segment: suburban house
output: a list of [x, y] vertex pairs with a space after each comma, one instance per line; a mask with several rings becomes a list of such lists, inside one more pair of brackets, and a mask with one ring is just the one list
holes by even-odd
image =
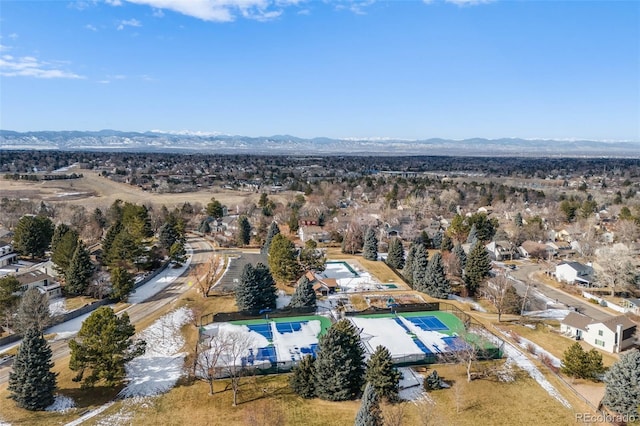
[[324, 296], [335, 293], [338, 286], [337, 284], [337, 280], [333, 278], [325, 278], [310, 271], [307, 271], [305, 275], [313, 285], [313, 288], [317, 295]]
[[520, 254], [513, 244], [508, 241], [493, 241], [485, 246], [492, 260], [500, 261], [507, 260], [511, 260], [519, 258]]
[[640, 298], [627, 298], [622, 300], [622, 307], [625, 308], [626, 312], [630, 312], [636, 314], [636, 315], [640, 315]]
[[525, 240], [518, 248], [518, 250], [523, 257], [528, 258], [535, 258], [546, 259], [553, 255], [551, 251], [552, 249], [545, 244], [544, 244], [529, 240]]
[[557, 280], [571, 284], [576, 284], [589, 287], [593, 281], [594, 271], [590, 265], [585, 265], [578, 262], [563, 262], [556, 266], [555, 275]]
[[12, 244], [9, 242], [4, 240], [0, 240], [0, 268], [17, 262], [17, 254], [18, 253], [14, 252]]
[[58, 297], [62, 295], [61, 286], [53, 277], [44, 272], [37, 270], [32, 271], [16, 275], [16, 279], [21, 283], [20, 291], [23, 293], [30, 289], [35, 288], [46, 294], [50, 298]]
[[319, 226], [301, 226], [298, 230], [298, 235], [301, 241], [305, 242], [311, 239], [315, 240], [317, 242], [329, 242], [331, 238], [330, 233], [324, 230]]
[[636, 331], [636, 324], [624, 315], [617, 316], [601, 322], [596, 321], [585, 315], [575, 312], [570, 312], [561, 323], [561, 332], [564, 334], [577, 340], [583, 340], [591, 345], [612, 353], [618, 353], [630, 347], [634, 344], [634, 335]]

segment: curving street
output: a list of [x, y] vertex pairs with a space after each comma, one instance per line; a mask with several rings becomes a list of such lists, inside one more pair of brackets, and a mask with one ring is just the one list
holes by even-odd
[[[190, 275], [194, 268], [207, 260], [213, 250], [210, 244], [204, 239], [198, 236], [187, 236], [187, 243], [192, 247], [191, 260], [190, 265], [185, 269], [181, 275], [165, 288], [142, 302], [134, 304], [120, 312], [127, 312], [130, 318], [132, 324], [136, 324], [144, 320], [165, 306], [174, 302], [185, 292], [190, 289]], [[49, 342], [52, 350], [52, 360], [56, 361], [69, 355], [70, 351], [68, 345], [70, 337]], [[7, 382], [11, 368], [11, 361], [7, 361], [0, 366], [0, 384]], [[154, 285], [154, 281], [163, 278], [162, 273], [145, 285]]]

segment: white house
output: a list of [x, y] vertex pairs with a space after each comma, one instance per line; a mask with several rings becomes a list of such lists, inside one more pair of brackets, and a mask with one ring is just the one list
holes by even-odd
[[626, 310], [626, 312], [631, 312], [637, 315], [640, 315], [640, 298], [626, 298], [628, 299], [623, 299], [622, 304], [622, 305]]
[[49, 298], [61, 296], [62, 293], [60, 284], [56, 282], [54, 278], [44, 272], [37, 270], [27, 272], [16, 276], [16, 279], [21, 283], [20, 291], [25, 292], [30, 289], [36, 288], [42, 292], [46, 293]]
[[620, 352], [630, 347], [634, 344], [634, 335], [636, 331], [636, 324], [624, 315], [617, 316], [601, 322], [596, 321], [585, 315], [575, 312], [570, 312], [561, 323], [561, 332], [566, 335], [578, 340], [583, 340], [591, 345], [609, 352], [614, 353]]
[[0, 240], [0, 268], [17, 262], [17, 254], [14, 250], [12, 244], [9, 242], [4, 240]]
[[496, 261], [511, 260], [519, 258], [520, 254], [513, 244], [508, 241], [492, 241], [485, 246], [490, 255], [491, 259]]
[[571, 284], [577, 284], [589, 287], [593, 280], [594, 270], [590, 265], [585, 265], [578, 262], [563, 262], [556, 266], [555, 275], [557, 280]]

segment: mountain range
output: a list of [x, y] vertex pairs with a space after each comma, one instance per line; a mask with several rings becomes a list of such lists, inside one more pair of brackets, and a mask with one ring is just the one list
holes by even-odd
[[285, 155], [447, 155], [470, 156], [593, 157], [640, 157], [640, 142], [577, 140], [568, 141], [558, 140], [508, 138], [494, 139], [477, 138], [457, 140], [435, 138], [420, 140], [407, 140], [388, 138], [350, 138], [346, 139], [318, 138], [306, 139], [288, 135], [278, 135], [266, 137], [253, 137], [196, 132], [165, 132], [161, 131], [133, 132], [111, 130], [91, 131], [46, 131], [18, 132], [0, 129], [0, 149], [22, 150], [111, 151], [199, 153]]

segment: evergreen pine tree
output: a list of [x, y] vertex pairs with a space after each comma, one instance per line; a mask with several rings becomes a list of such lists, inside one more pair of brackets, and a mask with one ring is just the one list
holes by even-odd
[[464, 275], [464, 279], [467, 291], [469, 296], [473, 296], [486, 277], [488, 277], [491, 269], [491, 261], [488, 253], [483, 244], [477, 243], [472, 249], [467, 260]]
[[289, 383], [291, 388], [295, 393], [303, 398], [311, 398], [315, 397], [315, 359], [310, 355], [305, 355], [293, 369]]
[[177, 267], [182, 266], [182, 264], [187, 260], [185, 247], [183, 241], [177, 239], [171, 246], [169, 252], [169, 257], [171, 261], [175, 263]]
[[389, 351], [386, 347], [379, 345], [369, 359], [366, 366], [365, 380], [376, 389], [378, 396], [382, 398], [387, 398], [388, 401], [393, 402], [398, 401], [399, 382], [402, 375], [393, 365], [392, 357]]
[[174, 225], [174, 224], [167, 222], [160, 227], [159, 233], [158, 240], [160, 244], [164, 249], [169, 250], [170, 248], [180, 237]]
[[519, 228], [523, 227], [523, 220], [522, 216], [520, 212], [519, 212], [515, 214], [514, 220], [515, 226]]
[[321, 272], [325, 270], [326, 266], [326, 257], [323, 251], [317, 249], [317, 245], [316, 240], [310, 239], [305, 242], [304, 247], [300, 251], [299, 259], [300, 265], [303, 271], [310, 271]]
[[428, 253], [426, 249], [423, 244], [419, 244], [416, 250], [413, 262], [413, 287], [414, 289], [422, 292], [426, 292], [426, 288], [427, 284], [426, 280], [428, 264]]
[[280, 230], [278, 225], [275, 221], [270, 224], [270, 225], [267, 231], [266, 238], [265, 236], [265, 241], [261, 249], [261, 253], [264, 254], [268, 254], [271, 242], [274, 236], [280, 234]]
[[467, 239], [467, 243], [471, 244], [471, 246], [474, 246], [478, 241], [478, 234], [477, 229], [475, 224], [473, 224], [469, 232]]
[[297, 259], [297, 252], [294, 243], [282, 234], [277, 234], [272, 240], [270, 245], [268, 263], [274, 278], [279, 282], [287, 284], [293, 283], [301, 274], [301, 267]]
[[454, 247], [452, 251], [452, 252], [457, 258], [461, 269], [464, 270], [466, 266], [467, 257], [465, 252], [461, 245], [462, 244], [457, 243]]
[[79, 371], [73, 381], [83, 381], [82, 387], [90, 387], [103, 379], [108, 386], [112, 386], [125, 378], [125, 364], [145, 352], [146, 343], [140, 340], [134, 341], [135, 328], [131, 323], [127, 313], [117, 316], [110, 307], [104, 306], [95, 310], [83, 323], [76, 337], [69, 342], [71, 353], [69, 368], [73, 371]]
[[52, 357], [52, 352], [41, 332], [35, 326], [28, 329], [19, 348], [9, 375], [9, 384], [10, 398], [14, 400], [19, 407], [29, 410], [42, 410], [54, 403], [54, 392], [56, 388], [56, 374], [50, 370], [53, 366]]
[[443, 251], [450, 251], [454, 248], [453, 242], [449, 235], [446, 233], [443, 234], [442, 242], [440, 248]]
[[587, 365], [586, 354], [579, 342], [575, 342], [564, 352], [562, 361], [561, 372], [566, 375], [575, 378], [583, 378]]
[[250, 241], [251, 235], [251, 226], [248, 219], [246, 215], [241, 215], [238, 220], [237, 243], [240, 246], [248, 245]]
[[239, 310], [243, 311], [256, 312], [265, 309], [274, 309], [276, 305], [277, 292], [274, 280], [268, 268], [260, 262], [255, 267], [250, 264], [245, 265], [241, 277], [240, 282], [236, 288], [236, 300]]
[[610, 368], [605, 375], [604, 380], [606, 387], [605, 393], [602, 403], [612, 410], [623, 415], [633, 416], [637, 419], [640, 414], [639, 410], [640, 402], [640, 351], [636, 348], [620, 355], [620, 359], [614, 364]]
[[351, 322], [343, 319], [332, 325], [328, 330], [326, 334], [320, 337], [315, 365], [316, 391], [318, 397], [332, 401], [339, 401], [357, 398], [364, 381], [364, 350], [358, 332]]
[[444, 237], [444, 234], [441, 230], [434, 234], [434, 235], [431, 241], [433, 241], [432, 242], [431, 246], [435, 248], [441, 247], [442, 246], [442, 242]]
[[132, 290], [133, 290], [135, 283], [133, 275], [123, 268], [116, 267], [111, 270], [110, 276], [112, 289], [111, 295], [111, 299], [112, 298], [118, 301], [125, 301]]
[[378, 252], [378, 240], [375, 234], [375, 230], [372, 228], [368, 228], [366, 232], [363, 247], [363, 258], [368, 260], [375, 261], [377, 260]]
[[84, 293], [88, 286], [90, 278], [93, 275], [94, 267], [91, 261], [89, 253], [82, 241], [80, 241], [77, 246], [72, 258], [68, 269], [66, 273], [66, 280], [65, 291], [71, 295], [80, 295]]
[[316, 295], [312, 284], [308, 278], [304, 274], [303, 277], [299, 280], [298, 284], [289, 304], [289, 306], [293, 308], [310, 307], [316, 307]]
[[51, 259], [54, 264], [54, 269], [63, 276], [68, 268], [72, 257], [78, 243], [78, 233], [68, 228], [68, 226], [61, 224], [56, 229], [54, 233], [55, 245], [52, 239], [52, 250]]
[[436, 252], [429, 261], [427, 271], [425, 292], [435, 298], [446, 299], [451, 291], [450, 283], [446, 276], [440, 252]]
[[121, 222], [117, 222], [108, 228], [108, 229], [102, 242], [102, 257], [105, 262], [110, 256], [111, 249], [114, 241], [117, 235], [121, 232], [123, 228]]
[[397, 271], [403, 270], [405, 264], [404, 255], [404, 249], [401, 240], [398, 238], [393, 238], [390, 243], [389, 246], [388, 254], [386, 263]]
[[404, 267], [402, 273], [405, 280], [413, 287], [413, 278], [414, 266], [415, 255], [419, 244], [411, 243], [406, 258]]
[[356, 416], [354, 426], [383, 426], [384, 424], [382, 413], [380, 408], [379, 399], [376, 389], [371, 383], [367, 383], [364, 392], [360, 408]]
[[438, 370], [433, 370], [425, 379], [423, 384], [425, 392], [426, 391], [442, 389], [442, 381], [437, 371]]

